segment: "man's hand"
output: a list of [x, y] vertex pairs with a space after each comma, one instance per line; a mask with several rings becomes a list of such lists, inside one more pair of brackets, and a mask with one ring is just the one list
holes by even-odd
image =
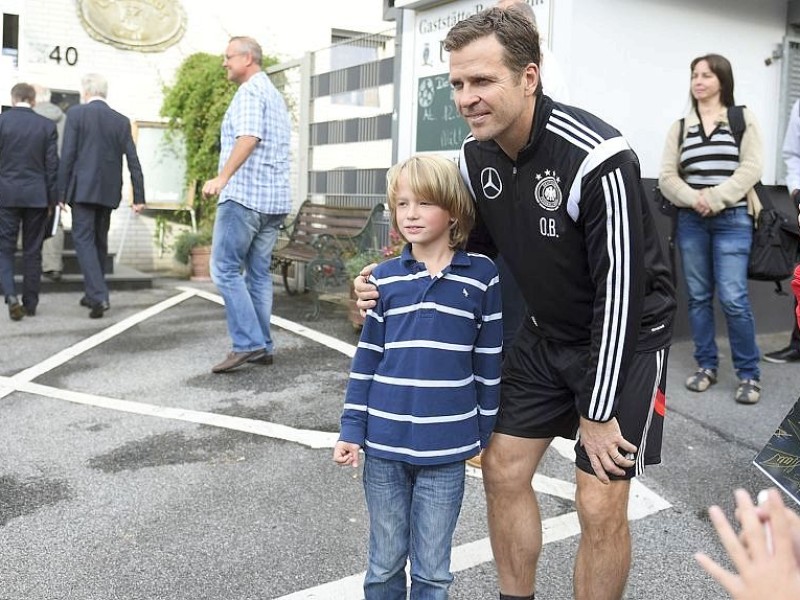
[[202, 192], [205, 197], [218, 196], [227, 183], [227, 179], [220, 175], [216, 177], [205, 182], [202, 189]]
[[358, 466], [359, 462], [358, 462], [360, 447], [358, 444], [351, 443], [342, 441], [338, 441], [334, 448], [333, 455], [333, 459], [337, 464], [346, 465], [352, 465], [354, 468]]
[[628, 441], [622, 436], [617, 419], [613, 418], [606, 422], [596, 422], [580, 417], [580, 442], [587, 454], [594, 473], [601, 482], [607, 485], [610, 481], [608, 474], [622, 476], [626, 473], [624, 469], [634, 466], [635, 461], [626, 457], [625, 453], [633, 453], [637, 452], [637, 447]]
[[359, 275], [354, 280], [354, 288], [357, 298], [356, 304], [360, 311], [363, 317], [367, 310], [373, 308], [377, 305], [376, 301], [380, 294], [373, 284], [368, 283], [368, 279], [378, 263], [371, 263], [362, 269]]
[[141, 213], [145, 209], [145, 205], [146, 204], [143, 203], [139, 204], [133, 204], [132, 206], [132, 210], [137, 214]]

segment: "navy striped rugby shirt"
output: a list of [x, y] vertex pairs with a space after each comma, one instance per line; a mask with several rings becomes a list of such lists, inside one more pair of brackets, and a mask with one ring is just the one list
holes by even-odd
[[360, 445], [369, 455], [420, 465], [444, 464], [464, 460], [478, 453], [487, 443], [493, 427], [499, 403], [502, 339], [501, 298], [497, 269], [491, 259], [483, 255], [456, 251], [451, 264], [433, 278], [423, 264], [415, 261], [407, 244], [401, 256], [378, 264], [369, 280], [381, 291], [377, 306], [368, 312], [352, 365], [341, 422], [340, 440]]

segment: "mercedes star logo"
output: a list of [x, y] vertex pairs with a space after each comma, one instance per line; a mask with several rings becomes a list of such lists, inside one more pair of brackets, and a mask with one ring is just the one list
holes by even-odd
[[502, 183], [498, 171], [492, 167], [487, 167], [482, 170], [481, 175], [481, 184], [484, 195], [487, 199], [492, 200], [498, 197], [502, 192]]

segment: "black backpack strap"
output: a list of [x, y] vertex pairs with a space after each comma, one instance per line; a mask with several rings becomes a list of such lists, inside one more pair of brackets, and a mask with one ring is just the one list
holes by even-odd
[[730, 125], [732, 135], [734, 136], [737, 146], [741, 146], [741, 142], [746, 126], [743, 113], [744, 105], [730, 106], [727, 111], [729, 125]]
[[[678, 224], [678, 212], [676, 208], [672, 213], [671, 218], [671, 226], [670, 235], [668, 241], [668, 248], [671, 271], [671, 278], [673, 286], [676, 290], [678, 285], [677, 278], [677, 271], [675, 267], [676, 263], [676, 243]], [[677, 144], [679, 153], [678, 160], [678, 164], [680, 164], [680, 152], [682, 148], [685, 123], [685, 118], [679, 119], [679, 132]]]

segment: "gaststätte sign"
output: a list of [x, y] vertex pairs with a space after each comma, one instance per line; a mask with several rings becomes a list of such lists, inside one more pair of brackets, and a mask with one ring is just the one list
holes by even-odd
[[161, 51], [179, 41], [185, 30], [186, 14], [179, 0], [78, 0], [77, 4], [79, 17], [86, 31], [96, 40], [124, 49], [151, 52]]

